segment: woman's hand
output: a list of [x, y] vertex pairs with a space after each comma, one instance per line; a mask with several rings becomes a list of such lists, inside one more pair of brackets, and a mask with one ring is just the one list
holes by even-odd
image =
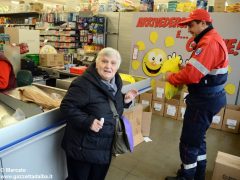
[[133, 89], [129, 91], [125, 94], [124, 101], [126, 104], [131, 102], [138, 94], [138, 91]]
[[99, 132], [100, 130], [101, 128], [102, 130], [103, 125], [103, 121], [97, 120], [99, 119], [94, 119], [94, 120], [90, 128], [91, 130], [95, 132]]

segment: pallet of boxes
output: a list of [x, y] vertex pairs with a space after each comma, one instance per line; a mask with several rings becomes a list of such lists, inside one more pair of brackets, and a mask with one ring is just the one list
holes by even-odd
[[[158, 115], [170, 118], [178, 121], [178, 116], [181, 117], [184, 115], [179, 115], [180, 101], [180, 93], [179, 93], [172, 98], [170, 99], [166, 99], [165, 96], [165, 88], [166, 82], [161, 80], [157, 80], [155, 84], [155, 86], [153, 90], [153, 94], [152, 109], [153, 113]], [[184, 107], [185, 105], [183, 104], [182, 106]], [[179, 118], [180, 121], [182, 119], [180, 118]]]
[[[186, 108], [186, 96], [188, 95], [188, 91], [186, 86], [183, 87], [174, 97], [170, 99], [166, 99], [165, 96], [165, 87], [166, 83], [165, 81], [157, 80], [155, 86], [153, 90], [152, 111], [155, 114], [166, 117], [176, 120], [183, 120]], [[232, 117], [238, 112], [231, 112], [231, 116], [233, 119], [231, 120], [227, 119], [230, 116], [228, 112], [224, 117], [225, 107], [224, 106], [213, 118], [212, 123], [210, 127], [212, 128], [221, 130], [222, 129], [226, 129], [231, 132], [236, 132], [236, 130], [233, 130], [235, 126], [239, 128], [239, 121], [237, 120], [233, 120], [234, 118], [236, 119], [236, 116]], [[236, 111], [237, 107], [232, 105], [228, 105], [230, 106], [227, 106], [227, 112], [232, 111]], [[223, 124], [229, 124], [233, 125], [233, 127], [225, 125], [223, 127]], [[240, 111], [239, 112], [239, 118], [240, 116]], [[224, 118], [226, 119], [225, 121], [224, 122]], [[240, 110], [240, 106], [239, 109]]]
[[226, 107], [224, 107], [213, 117], [212, 122], [210, 126], [210, 128], [216, 129], [228, 132], [235, 133], [240, 133], [240, 106], [238, 105], [232, 105], [228, 104], [230, 105], [226, 105]]
[[165, 82], [163, 81], [156, 81], [155, 88], [154, 86], [153, 93], [152, 110], [153, 113], [158, 115], [163, 116], [164, 112], [164, 108], [165, 96], [164, 90], [165, 86]]

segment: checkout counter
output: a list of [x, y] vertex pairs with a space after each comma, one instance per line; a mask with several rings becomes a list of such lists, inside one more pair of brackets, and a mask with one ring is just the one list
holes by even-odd
[[[61, 142], [64, 131], [65, 123], [61, 116], [59, 109], [57, 108], [44, 112], [39, 106], [33, 103], [26, 103], [12, 96], [13, 91], [9, 91], [4, 94], [0, 92], [0, 105], [3, 107], [11, 114], [19, 107], [26, 115], [26, 119], [22, 120], [17, 123], [0, 129], [0, 180], [11, 179], [52, 179], [59, 180], [64, 179], [67, 175], [65, 157], [64, 152], [61, 147]], [[39, 88], [48, 93], [54, 92], [65, 96], [66, 90], [34, 84]]]
[[[50, 86], [57, 87], [65, 89], [68, 89], [69, 85], [68, 85], [69, 83], [67, 82], [71, 82], [75, 77], [79, 76], [79, 74], [72, 73], [71, 74], [69, 69], [70, 65], [67, 69], [69, 70], [54, 68], [56, 67], [52, 67], [38, 66], [39, 69], [46, 72], [49, 76], [50, 77], [46, 80], [46, 84]], [[95, 62], [96, 56], [96, 54], [92, 53], [93, 54], [89, 53], [81, 56], [80, 60], [73, 60], [73, 57], [69, 58], [72, 60], [68, 60], [71, 66], [74, 62], [74, 65], [88, 66]]]

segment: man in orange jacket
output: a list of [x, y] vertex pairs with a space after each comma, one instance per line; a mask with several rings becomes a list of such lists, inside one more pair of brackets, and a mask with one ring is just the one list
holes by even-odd
[[228, 54], [226, 46], [223, 40], [213, 27], [212, 24], [212, 19], [207, 11], [201, 9], [197, 9], [190, 13], [189, 17], [182, 21], [179, 25], [187, 25], [189, 33], [191, 33], [194, 37], [194, 49], [189, 61], [181, 71], [177, 73], [166, 72], [166, 80], [175, 86], [187, 84], [189, 93], [186, 97], [186, 109], [184, 117], [182, 130], [179, 147], [180, 153], [180, 157], [182, 162], [181, 167], [178, 171], [177, 177], [166, 177], [166, 180], [205, 180], [206, 160], [206, 142], [205, 140], [206, 132], [212, 122], [213, 116], [219, 112], [222, 107], [226, 105], [226, 96], [223, 85], [227, 81], [228, 71]]
[[0, 73], [0, 91], [1, 91], [9, 89], [16, 87], [16, 81], [15, 76], [12, 65], [5, 56], [1, 53], [0, 54], [0, 70], [1, 68]]

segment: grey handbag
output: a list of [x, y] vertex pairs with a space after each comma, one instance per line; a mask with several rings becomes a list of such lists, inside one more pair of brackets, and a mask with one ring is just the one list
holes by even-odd
[[112, 149], [112, 153], [115, 157], [118, 154], [123, 154], [129, 152], [131, 152], [130, 148], [130, 144], [128, 140], [128, 135], [127, 137], [126, 130], [124, 124], [118, 114], [115, 106], [112, 100], [110, 99], [109, 98], [109, 103], [112, 111], [114, 115], [114, 119], [116, 120], [115, 133], [113, 143]]

